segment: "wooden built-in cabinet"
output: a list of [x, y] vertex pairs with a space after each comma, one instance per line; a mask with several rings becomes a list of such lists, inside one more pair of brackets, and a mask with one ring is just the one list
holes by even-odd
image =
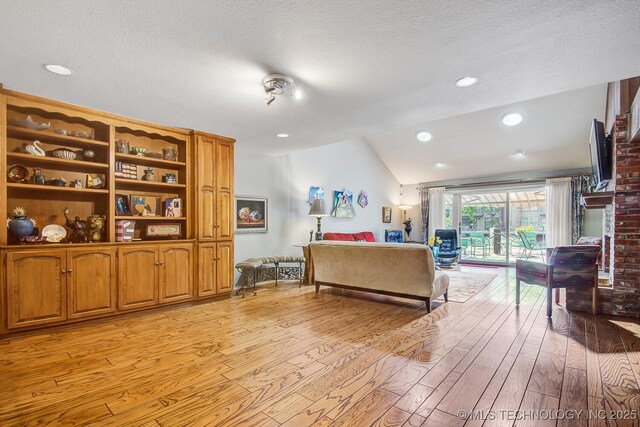
[[233, 251], [234, 216], [233, 208], [234, 196], [234, 140], [193, 130], [192, 135], [196, 148], [196, 198], [199, 219], [197, 236], [198, 244], [198, 273], [196, 295], [199, 298], [215, 295], [229, 294], [233, 289], [234, 276], [233, 264], [234, 260]]
[[[14, 331], [113, 315], [126, 311], [147, 309], [161, 305], [230, 294], [233, 287], [233, 190], [234, 140], [213, 134], [168, 127], [4, 89], [0, 83], [0, 171], [0, 212], [10, 213], [14, 207], [24, 207], [28, 217], [36, 220], [40, 230], [51, 223], [66, 226], [63, 210], [69, 207], [69, 216], [85, 219], [92, 215], [106, 216], [103, 238], [92, 243], [23, 245], [4, 227], [0, 227], [0, 256], [4, 261], [0, 284], [0, 335]], [[117, 197], [156, 197], [161, 201], [179, 198], [183, 202], [180, 215], [165, 212], [162, 202], [155, 216], [139, 215], [131, 204], [129, 213], [118, 212]], [[133, 241], [119, 242], [115, 231], [120, 220], [135, 221]], [[29, 171], [29, 178], [21, 182], [9, 181], [6, 171], [14, 165], [24, 165]], [[152, 236], [155, 225], [180, 225], [179, 236]], [[37, 140], [45, 154], [36, 156], [25, 150]], [[47, 129], [31, 129], [25, 121], [28, 115], [33, 122], [51, 124]], [[57, 148], [75, 153], [75, 158], [60, 158], [52, 155]], [[100, 177], [103, 184], [94, 189], [88, 185], [88, 175]], [[33, 179], [36, 169], [47, 178], [47, 185], [40, 185]], [[151, 168], [155, 174], [155, 180], [142, 180], [143, 174]], [[49, 185], [52, 178], [66, 179], [66, 186]], [[140, 154], [131, 151], [134, 146], [147, 153]], [[128, 143], [129, 151], [123, 150], [123, 140]], [[84, 155], [89, 148], [95, 156]], [[82, 185], [71, 186], [78, 180]]]
[[7, 289], [8, 325], [9, 329], [56, 323], [67, 320], [102, 315], [115, 312], [116, 303], [116, 255], [115, 248], [87, 248], [85, 249], [58, 249], [50, 251], [40, 250], [10, 251], [6, 252], [6, 285]]

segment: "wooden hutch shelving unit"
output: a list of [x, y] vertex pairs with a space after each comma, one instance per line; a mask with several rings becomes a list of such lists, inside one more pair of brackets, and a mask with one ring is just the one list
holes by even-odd
[[[69, 208], [71, 217], [106, 216], [105, 231], [101, 242], [23, 245], [4, 227], [0, 227], [0, 254], [2, 259], [0, 303], [1, 311], [0, 335], [39, 327], [63, 324], [166, 304], [229, 295], [233, 287], [233, 139], [189, 130], [166, 127], [4, 89], [0, 86], [0, 207], [0, 211], [8, 215], [14, 207], [22, 206], [40, 229], [49, 224], [65, 225], [64, 208]], [[182, 199], [182, 214], [174, 217], [163, 216], [162, 204], [156, 216], [139, 216], [134, 212], [119, 215], [116, 211], [116, 197], [123, 195], [128, 198], [132, 195]], [[33, 176], [36, 167], [49, 180], [62, 177], [67, 181], [66, 186], [38, 185], [31, 178], [24, 182], [9, 182], [6, 170], [15, 165], [24, 165]], [[162, 224], [180, 224], [180, 236], [165, 240], [156, 240], [146, 236], [146, 226]], [[130, 147], [144, 147], [151, 153], [161, 153], [170, 146], [177, 154], [176, 160], [136, 155], [120, 151], [118, 140], [127, 140]], [[134, 242], [116, 242], [116, 223], [121, 220], [135, 221]], [[28, 116], [38, 123], [52, 123], [47, 130], [33, 130], [13, 125]], [[116, 166], [121, 162], [136, 168], [136, 179], [116, 177]], [[103, 188], [87, 188], [87, 174], [104, 174], [105, 184]], [[79, 154], [73, 160], [51, 157], [50, 151], [62, 147]], [[47, 156], [36, 156], [26, 152], [23, 146], [38, 140]], [[86, 133], [92, 137], [87, 138], [55, 133], [54, 129]], [[87, 161], [78, 153], [90, 147], [95, 153], [95, 159]], [[150, 167], [155, 171], [155, 181], [143, 181], [144, 170]], [[175, 174], [176, 183], [161, 181], [164, 174]], [[83, 182], [83, 188], [71, 187], [70, 183], [76, 180]]]

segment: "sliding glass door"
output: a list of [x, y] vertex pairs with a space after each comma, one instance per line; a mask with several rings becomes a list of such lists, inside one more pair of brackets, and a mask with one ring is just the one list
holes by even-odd
[[545, 189], [542, 184], [538, 186], [508, 186], [486, 190], [450, 190], [445, 197], [445, 227], [450, 228], [457, 228], [461, 250], [461, 260], [465, 262], [504, 265], [515, 262], [518, 258], [537, 260], [544, 260], [546, 229], [546, 204]]

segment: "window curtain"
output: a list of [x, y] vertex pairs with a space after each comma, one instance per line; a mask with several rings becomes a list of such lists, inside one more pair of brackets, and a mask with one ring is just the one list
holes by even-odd
[[445, 187], [429, 188], [429, 209], [428, 232], [427, 237], [434, 235], [436, 229], [444, 228], [445, 222]]
[[547, 218], [547, 226], [546, 247], [553, 248], [559, 246], [570, 245], [572, 242], [572, 211], [571, 207], [572, 203], [571, 178], [555, 178], [546, 180]]
[[420, 203], [421, 210], [422, 230], [422, 241], [426, 242], [428, 238], [427, 233], [428, 229], [429, 217], [429, 193], [427, 188], [421, 186], [419, 187]]
[[585, 208], [581, 203], [582, 194], [589, 192], [591, 184], [591, 176], [587, 175], [579, 176], [571, 178], [571, 206], [572, 228], [572, 244], [576, 244], [579, 238], [584, 235], [584, 224]]

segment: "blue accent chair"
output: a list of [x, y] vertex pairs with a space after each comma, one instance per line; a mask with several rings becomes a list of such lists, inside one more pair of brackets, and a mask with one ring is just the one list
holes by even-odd
[[385, 242], [399, 243], [403, 243], [404, 242], [403, 237], [403, 231], [401, 230], [385, 230]]
[[457, 230], [453, 229], [436, 229], [433, 235], [437, 238], [441, 238], [442, 242], [439, 247], [438, 256], [435, 261], [439, 264], [444, 265], [451, 265], [459, 260], [461, 248], [458, 244]]

